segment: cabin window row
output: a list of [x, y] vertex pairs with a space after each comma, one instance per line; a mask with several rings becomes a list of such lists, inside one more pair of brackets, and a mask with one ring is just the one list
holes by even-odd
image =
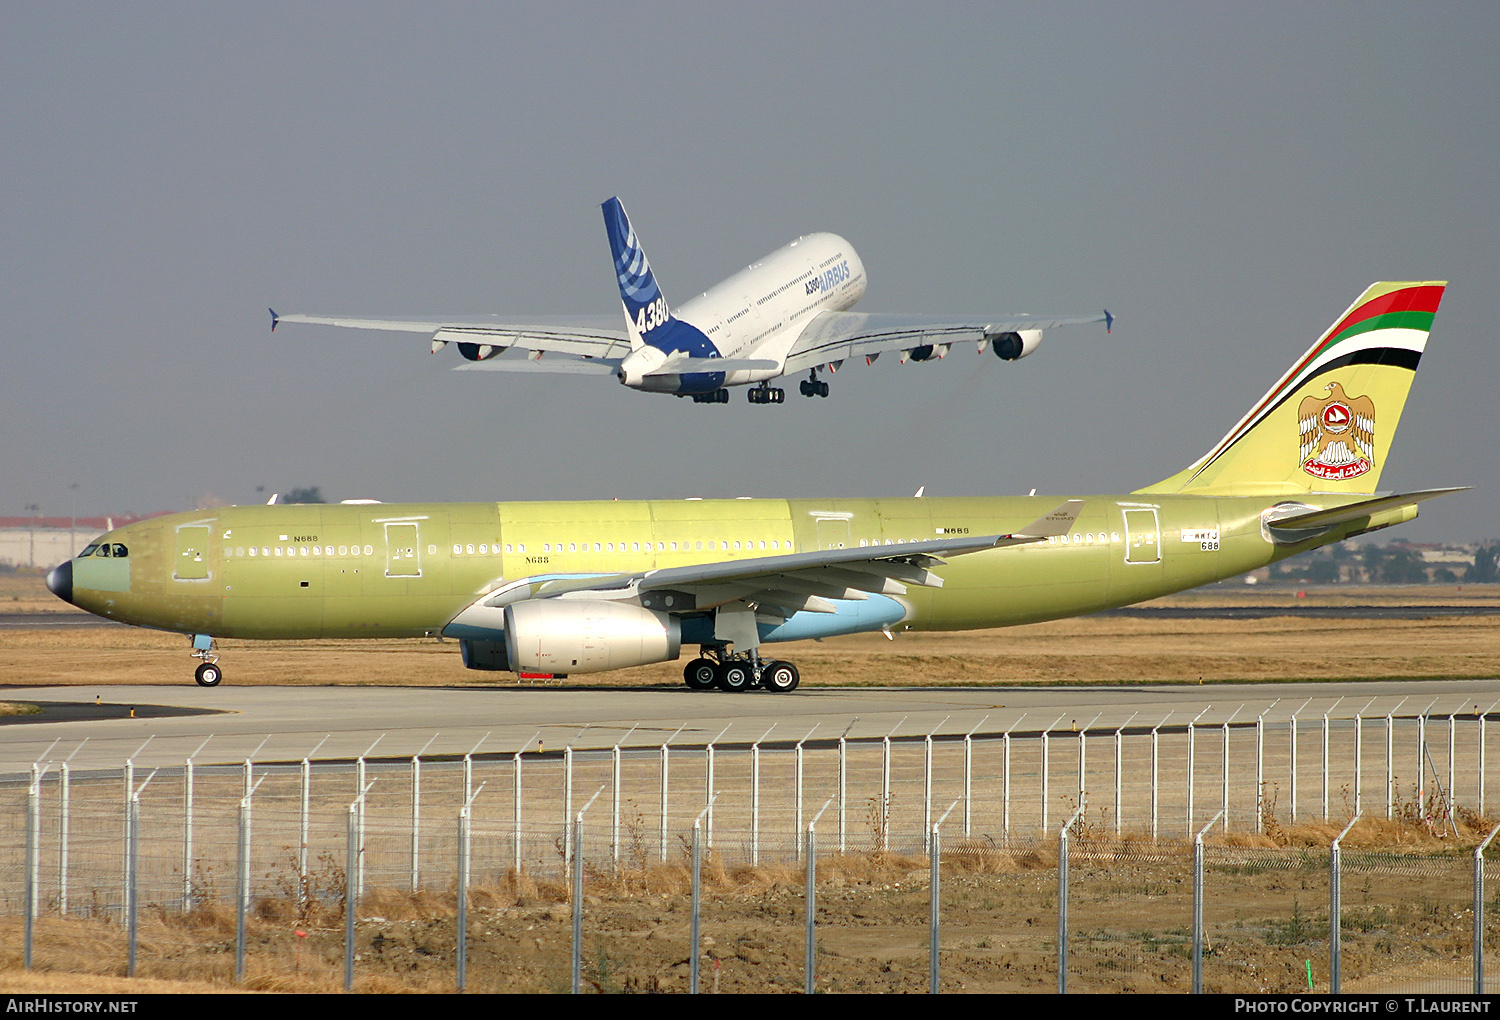
[[1101, 532], [1097, 534], [1090, 532], [1072, 534], [1070, 541], [1070, 535], [1052, 536], [1047, 539], [1048, 544], [1091, 544], [1120, 541], [1120, 534], [1116, 532], [1106, 533]]
[[272, 547], [236, 547], [232, 550], [226, 549], [226, 554], [239, 558], [250, 557], [308, 557], [337, 556], [342, 557], [374, 554], [374, 547], [370, 545], [360, 546], [320, 546]]

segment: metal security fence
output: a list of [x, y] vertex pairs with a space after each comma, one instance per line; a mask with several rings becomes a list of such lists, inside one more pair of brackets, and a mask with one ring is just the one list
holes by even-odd
[[[1483, 853], [1469, 849], [1486, 832], [1487, 712], [1432, 712], [1410, 716], [1319, 713], [1135, 723], [1099, 730], [1071, 719], [971, 732], [685, 743], [495, 752], [336, 761], [128, 763], [116, 770], [80, 770], [49, 762], [0, 785], [0, 897], [24, 965], [76, 969], [82, 944], [88, 966], [108, 971], [231, 978], [341, 966], [345, 986], [387, 971], [410, 926], [371, 934], [393, 912], [428, 914], [438, 925], [411, 965], [426, 974], [441, 961], [446, 987], [511, 987], [696, 990], [721, 981], [728, 988], [955, 990], [997, 980], [1040, 990], [1487, 990], [1483, 946], [1491, 938]], [[1329, 840], [1352, 818], [1389, 827], [1393, 844], [1414, 828], [1468, 848], [1391, 853], [1231, 844]], [[480, 948], [511, 937], [518, 918], [547, 934], [475, 967]], [[924, 966], [911, 964], [914, 931], [926, 931]]]

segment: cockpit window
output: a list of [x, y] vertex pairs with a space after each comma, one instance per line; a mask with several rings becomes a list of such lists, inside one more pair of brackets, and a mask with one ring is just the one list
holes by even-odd
[[94, 555], [102, 557], [107, 557], [111, 556], [111, 549], [109, 543], [100, 543], [97, 551]]
[[90, 544], [83, 549], [78, 555], [79, 558], [92, 556], [99, 547], [98, 544]]
[[119, 543], [115, 543], [112, 547], [114, 558], [124, 558], [128, 556], [128, 550], [126, 545]]

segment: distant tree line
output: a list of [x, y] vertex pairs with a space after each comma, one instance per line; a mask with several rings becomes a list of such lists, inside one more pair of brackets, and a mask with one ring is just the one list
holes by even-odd
[[299, 488], [293, 488], [282, 495], [280, 502], [291, 504], [322, 504], [327, 502], [318, 486]]
[[1495, 583], [1500, 580], [1500, 542], [1477, 549], [1474, 563], [1462, 569], [1461, 573], [1446, 565], [1429, 566], [1419, 550], [1404, 545], [1381, 546], [1370, 542], [1357, 549], [1349, 543], [1338, 543], [1332, 546], [1299, 555], [1271, 566], [1269, 572], [1271, 580], [1317, 583], [1338, 583], [1342, 582], [1404, 584], [1439, 583]]

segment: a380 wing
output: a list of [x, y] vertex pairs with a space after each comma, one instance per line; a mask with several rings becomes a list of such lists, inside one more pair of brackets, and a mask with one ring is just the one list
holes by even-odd
[[790, 374], [857, 357], [866, 357], [923, 346], [968, 341], [981, 343], [988, 337], [1007, 332], [1046, 329], [1062, 326], [1113, 322], [1109, 315], [1053, 317], [1028, 316], [949, 318], [917, 314], [839, 312], [825, 311], [817, 315], [803, 330], [789, 351], [784, 372]]
[[[624, 328], [610, 326], [619, 319], [604, 316], [538, 317], [519, 322], [504, 322], [482, 318], [459, 321], [445, 319], [403, 320], [293, 314], [279, 315], [272, 310], [272, 330], [282, 323], [293, 323], [385, 331], [427, 333], [435, 344], [451, 342], [477, 344], [594, 359], [621, 359], [629, 353], [630, 346]], [[509, 364], [503, 361], [476, 363], [486, 365]]]

